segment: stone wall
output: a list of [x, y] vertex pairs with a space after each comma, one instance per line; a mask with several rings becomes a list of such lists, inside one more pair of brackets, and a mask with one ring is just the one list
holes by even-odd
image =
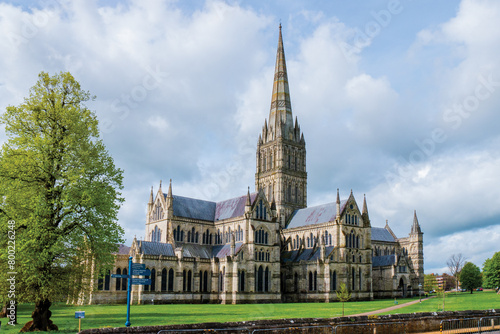
[[[403, 332], [402, 328], [404, 323], [407, 333], [419, 333], [431, 331], [439, 331], [441, 320], [464, 318], [500, 317], [500, 309], [495, 310], [477, 311], [436, 312], [375, 316], [365, 316], [313, 319], [315, 318], [297, 319], [286, 319], [220, 323], [209, 323], [182, 325], [130, 327], [91, 329], [82, 331], [81, 334], [109, 334], [120, 333], [155, 334], [162, 330], [173, 330], [178, 329], [180, 334], [184, 330], [194, 330], [199, 329], [201, 334], [203, 329], [218, 329], [225, 328], [224, 333], [247, 333], [236, 329], [243, 328], [249, 329], [250, 334], [253, 330], [266, 329], [266, 333], [280, 333], [280, 328], [287, 328], [286, 334], [303, 333], [331, 333], [333, 328], [339, 325], [337, 333], [350, 334], [357, 334], [365, 332], [362, 328], [367, 329], [369, 333], [374, 333], [373, 328], [377, 329], [376, 333], [393, 334], [399, 334]], [[277, 329], [272, 331], [269, 329]]]

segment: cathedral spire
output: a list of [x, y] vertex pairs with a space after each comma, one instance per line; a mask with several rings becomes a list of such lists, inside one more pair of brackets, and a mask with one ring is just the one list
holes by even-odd
[[413, 224], [411, 229], [411, 233], [422, 233], [420, 227], [417, 217], [416, 212], [416, 210], [414, 210], [414, 217]]
[[280, 23], [279, 30], [279, 39], [276, 59], [274, 79], [271, 105], [269, 117], [269, 126], [272, 130], [273, 133], [279, 133], [281, 123], [285, 123], [285, 131], [293, 129], [293, 120], [289, 90], [285, 56], [283, 45], [281, 26]]

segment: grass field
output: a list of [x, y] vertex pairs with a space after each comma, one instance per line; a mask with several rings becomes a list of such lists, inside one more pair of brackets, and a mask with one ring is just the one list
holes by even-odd
[[[324, 318], [341, 316], [342, 308], [342, 303], [303, 303], [299, 304], [260, 304], [226, 305], [211, 304], [207, 305], [131, 305], [131, 320], [132, 326], [178, 324], [206, 322], [223, 322], [289, 318]], [[78, 329], [78, 320], [74, 318], [74, 311], [84, 310], [86, 319], [82, 319], [82, 329], [105, 327], [123, 327], [126, 319], [126, 305], [95, 305], [79, 307], [62, 304], [55, 304], [51, 307], [52, 319], [62, 333], [76, 333]], [[445, 307], [446, 311], [453, 310], [482, 309], [500, 308], [500, 296], [491, 291], [485, 291], [480, 293], [468, 294], [470, 293], [447, 294]], [[362, 313], [389, 307], [394, 305], [393, 299], [362, 302], [351, 302], [345, 303], [345, 315]], [[406, 313], [436, 311], [440, 310], [442, 303], [442, 299], [433, 298], [420, 304], [408, 306], [394, 311], [391, 313]], [[6, 318], [2, 319], [2, 327], [0, 331], [6, 333], [17, 333], [25, 322], [31, 320], [30, 316], [34, 306], [29, 304], [24, 304], [19, 307], [20, 316], [18, 326], [6, 326]], [[400, 304], [413, 300], [414, 299], [398, 299]]]
[[[493, 291], [483, 291], [481, 292], [475, 292], [471, 295], [470, 292], [458, 293], [446, 293], [445, 300], [445, 311], [483, 310], [492, 309], [500, 309], [500, 295], [498, 295]], [[382, 314], [412, 313], [442, 311], [443, 309], [443, 297], [437, 297], [424, 301], [426, 302], [411, 305], [406, 307]]]

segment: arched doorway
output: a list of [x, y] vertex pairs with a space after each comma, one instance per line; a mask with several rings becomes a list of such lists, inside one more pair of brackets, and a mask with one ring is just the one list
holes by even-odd
[[407, 293], [407, 290], [406, 285], [404, 281], [404, 277], [401, 277], [399, 283], [398, 290], [401, 294], [403, 298], [405, 298]]

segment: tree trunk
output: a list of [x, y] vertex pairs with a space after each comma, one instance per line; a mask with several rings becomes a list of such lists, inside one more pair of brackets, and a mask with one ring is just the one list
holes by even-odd
[[45, 331], [58, 330], [58, 328], [50, 319], [51, 315], [51, 311], [49, 309], [52, 303], [47, 299], [45, 299], [40, 301], [36, 302], [35, 306], [35, 310], [33, 311], [32, 316], [33, 320], [26, 323], [20, 332], [37, 331]]
[[9, 304], [8, 300], [3, 306], [1, 311], [0, 312], [0, 318], [5, 318], [7, 315], [7, 308]]

